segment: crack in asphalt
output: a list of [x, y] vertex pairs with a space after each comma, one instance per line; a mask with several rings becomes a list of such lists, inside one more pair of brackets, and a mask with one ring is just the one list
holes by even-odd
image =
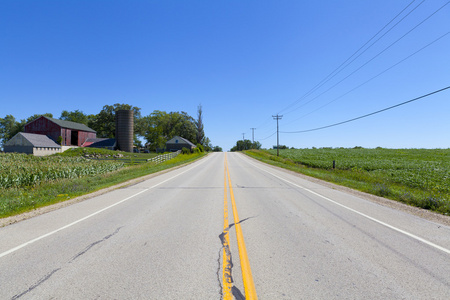
[[96, 245], [101, 243], [107, 240], [119, 232], [122, 227], [118, 227], [113, 233], [106, 236], [102, 239], [92, 243], [86, 247], [83, 251], [80, 252], [72, 258], [70, 262], [72, 262], [78, 258], [79, 257], [83, 255]]
[[55, 273], [61, 269], [62, 268], [58, 268], [54, 270], [46, 275], [42, 278], [36, 283], [30, 287], [25, 291], [20, 294], [16, 295], [11, 298], [12, 300], [17, 299], [32, 291], [32, 290], [36, 288], [46, 281]]
[[222, 246], [220, 250], [219, 251], [218, 266], [217, 273], [216, 273], [220, 288], [220, 295], [222, 300], [223, 298], [223, 287], [221, 282], [219, 271], [220, 273], [221, 265], [222, 250], [225, 250], [226, 255], [227, 259], [226, 261], [226, 265], [223, 266], [224, 270], [224, 274], [226, 282], [231, 283], [233, 283], [232, 270], [233, 266], [232, 257], [229, 244], [228, 243], [225, 237], [228, 233], [230, 228], [234, 225], [234, 223], [232, 224], [226, 228], [224, 230], [219, 236]]
[[[225, 279], [227, 283], [233, 283], [232, 270], [233, 266], [232, 257], [230, 246], [225, 238], [229, 231], [232, 227], [254, 217], [249, 217], [239, 221], [238, 223], [232, 223], [226, 228], [223, 231], [219, 236], [222, 246], [219, 251], [218, 264], [218, 268], [216, 274], [220, 289], [220, 296], [223, 300], [223, 289], [222, 282], [220, 278], [221, 260], [222, 256], [221, 254], [224, 249], [227, 256], [226, 264], [227, 265], [223, 266]], [[231, 291], [236, 300], [245, 300], [245, 296], [242, 293], [234, 284], [231, 288]]]
[[[49, 279], [53, 275], [58, 271], [62, 269], [62, 267], [55, 269], [40, 279], [34, 284], [31, 286], [25, 291], [12, 297], [11, 300], [19, 299], [20, 298], [33, 290]], [[122, 227], [119, 227], [112, 233], [97, 241], [92, 243], [83, 250], [76, 255], [69, 261], [66, 263], [71, 263], [78, 258], [83, 255], [96, 245], [107, 240], [115, 235], [119, 232]]]

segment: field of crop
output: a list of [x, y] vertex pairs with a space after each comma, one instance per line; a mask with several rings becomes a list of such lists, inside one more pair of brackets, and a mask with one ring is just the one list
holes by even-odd
[[69, 178], [77, 178], [85, 176], [103, 174], [120, 169], [124, 164], [123, 162], [90, 160], [80, 157], [64, 157], [56, 156], [36, 157], [31, 155], [11, 153], [2, 153], [0, 156], [0, 189], [30, 187], [40, 184], [40, 183]]
[[[31, 155], [17, 154], [8, 154], [0, 153], [0, 218], [7, 217], [48, 205], [60, 202], [118, 184], [136, 178], [183, 164], [194, 160], [203, 157], [205, 153], [196, 153], [188, 155], [179, 155], [175, 158], [162, 163], [148, 163], [147, 159], [155, 156], [155, 154], [123, 154], [121, 158], [110, 160], [101, 159], [107, 156], [116, 155], [120, 152], [98, 149], [100, 150], [75, 151], [44, 157], [35, 157]], [[89, 159], [85, 158], [85, 154], [89, 154]], [[146, 163], [135, 163], [138, 160]], [[129, 163], [130, 158], [134, 163]]]
[[[333, 178], [333, 182], [345, 181], [364, 182], [365, 186], [360, 189], [377, 195], [396, 199], [413, 205], [446, 213], [450, 211], [450, 149], [389, 149], [379, 148], [375, 149], [355, 148], [321, 148], [319, 149], [288, 149], [279, 151], [280, 157], [292, 162], [297, 165], [310, 169], [323, 170], [326, 177]], [[272, 156], [276, 156], [276, 150], [267, 150]], [[335, 169], [333, 169], [333, 161], [335, 161]]]

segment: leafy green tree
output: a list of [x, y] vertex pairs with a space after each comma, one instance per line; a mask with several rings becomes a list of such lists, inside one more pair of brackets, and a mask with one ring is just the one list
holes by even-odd
[[204, 137], [203, 140], [202, 144], [204, 147], [205, 151], [209, 152], [213, 150], [212, 149], [213, 147], [211, 142], [209, 138], [208, 137]]
[[14, 116], [10, 115], [6, 115], [5, 118], [0, 118], [0, 144], [2, 145], [12, 138], [15, 134], [13, 135], [14, 131], [15, 133], [15, 128], [18, 127], [18, 123], [19, 124], [16, 120]]
[[150, 149], [154, 151], [165, 147], [165, 143], [170, 139], [177, 135], [182, 137], [192, 142], [196, 142], [196, 128], [194, 119], [185, 112], [172, 112], [168, 113], [163, 111], [156, 110], [148, 116], [142, 118], [141, 125], [143, 138], [145, 138]]
[[75, 122], [80, 123], [86, 125], [88, 125], [89, 118], [87, 114], [86, 116], [82, 111], [78, 110], [72, 111], [70, 112], [66, 110], [63, 110], [61, 114], [60, 119], [63, 120]]
[[240, 151], [252, 149], [260, 149], [261, 147], [261, 143], [257, 141], [252, 143], [250, 140], [239, 140], [234, 147], [229, 150], [233, 152], [236, 151]]
[[135, 134], [140, 134], [141, 130], [140, 126], [141, 122], [140, 123], [141, 115], [140, 108], [132, 106], [128, 104], [119, 104], [117, 103], [113, 105], [107, 105], [103, 106], [102, 110], [90, 120], [88, 119], [88, 126], [93, 129], [97, 132], [97, 137], [110, 138], [115, 138], [115, 115], [116, 111], [121, 110], [133, 110], [134, 114], [134, 122], [135, 126], [134, 131]]

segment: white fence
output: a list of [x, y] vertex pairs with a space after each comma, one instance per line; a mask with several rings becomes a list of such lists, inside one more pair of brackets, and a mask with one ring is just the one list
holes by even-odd
[[181, 150], [176, 151], [178, 152], [173, 152], [161, 155], [159, 155], [151, 159], [146, 160], [149, 162], [152, 162], [156, 164], [158, 164], [171, 159], [175, 157], [182, 152], [181, 151]]

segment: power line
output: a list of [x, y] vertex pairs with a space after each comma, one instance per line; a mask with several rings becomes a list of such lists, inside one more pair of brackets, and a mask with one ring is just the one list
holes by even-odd
[[450, 89], [450, 85], [446, 87], [441, 89], [427, 94], [398, 104], [387, 108], [358, 117], [348, 120], [333, 124], [317, 128], [307, 130], [288, 132], [281, 132], [284, 133], [302, 133], [320, 130], [340, 125], [354, 121], [360, 119], [373, 115], [392, 109], [418, 100], [449, 89]]
[[277, 133], [278, 132], [275, 132], [270, 135], [264, 138], [258, 140], [262, 141], [267, 139], [271, 137]]
[[403, 62], [420, 52], [435, 43], [443, 38], [449, 34], [450, 34], [450, 31], [449, 31], [439, 37], [418, 50], [401, 60], [396, 63], [390, 67], [381, 72], [374, 76], [357, 86], [347, 92], [336, 98], [328, 102], [314, 110], [301, 116], [301, 117], [296, 119], [286, 124], [289, 124], [299, 120], [317, 111], [338, 100], [349, 94], [364, 85], [385, 73]]
[[[390, 24], [396, 19], [410, 6], [416, 1], [413, 0], [404, 8], [393, 18], [381, 29], [349, 57], [310, 90], [296, 101], [279, 112], [287, 111], [286, 110], [294, 106], [298, 103], [305, 98], [310, 95], [329, 81], [351, 64], [355, 60], [365, 52], [401, 22], [410, 14], [422, 4], [426, 0], [424, 0], [415, 7], [405, 16], [398, 22], [394, 25], [386, 32], [379, 38], [355, 58], [348, 63], [347, 62], [359, 52], [371, 41], [378, 35]], [[294, 109], [289, 112], [295, 111]]]
[[326, 90], [307, 102], [300, 106], [296, 108], [287, 113], [289, 113], [302, 107], [306, 105], [315, 100], [335, 87], [363, 68], [364, 67], [378, 57], [389, 49], [405, 37], [424, 23], [450, 3], [450, 0], [443, 5], [427, 17], [420, 22], [415, 26], [392, 43], [381, 51], [355, 70]]
[[[371, 62], [376, 58], [386, 51], [402, 39], [417, 28], [424, 23], [439, 11], [444, 8], [444, 7], [450, 3], [450, 1], [449, 1], [435, 11], [430, 15], [419, 23], [406, 33], [399, 38], [384, 49], [369, 60], [358, 68], [345, 77], [335, 84], [314, 98], [303, 105], [303, 106], [311, 102], [327, 92], [357, 72]], [[303, 107], [302, 106], [295, 108], [297, 109], [301, 107]], [[295, 109], [291, 111], [291, 112], [295, 110]]]

